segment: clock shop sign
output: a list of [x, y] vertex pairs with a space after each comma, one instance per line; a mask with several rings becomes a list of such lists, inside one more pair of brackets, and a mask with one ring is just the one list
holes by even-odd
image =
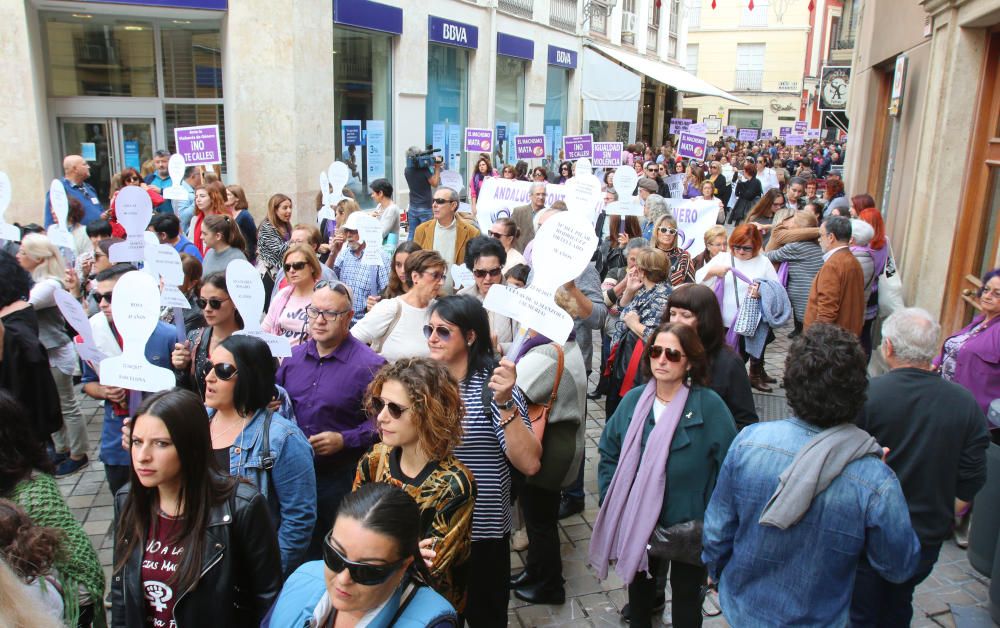
[[851, 66], [824, 66], [821, 71], [819, 87], [819, 110], [832, 111], [842, 111], [846, 109], [851, 72]]

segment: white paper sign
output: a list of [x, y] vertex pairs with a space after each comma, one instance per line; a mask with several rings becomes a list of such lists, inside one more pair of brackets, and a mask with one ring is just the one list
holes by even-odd
[[639, 178], [633, 167], [628, 165], [624, 165], [618, 167], [615, 171], [612, 179], [614, 188], [617, 193], [620, 200], [624, 200], [632, 195], [636, 188]]
[[145, 235], [152, 213], [152, 202], [147, 192], [138, 186], [126, 186], [119, 191], [115, 202], [116, 206], [115, 213], [118, 221], [124, 228], [127, 234], [126, 241], [114, 244], [109, 250], [109, 258], [112, 263], [144, 261], [145, 255]]
[[12, 189], [10, 180], [6, 172], [0, 171], [0, 240], [6, 240], [15, 242], [20, 240], [20, 230], [15, 226], [5, 222], [4, 215], [10, 203], [12, 195]]
[[679, 247], [685, 250], [693, 257], [699, 254], [705, 249], [704, 242], [704, 233], [710, 228], [716, 224], [720, 202], [716, 199], [708, 200], [698, 198], [684, 200], [666, 199], [667, 204], [678, 224], [677, 242]]
[[683, 198], [685, 174], [676, 174], [668, 176], [666, 181], [671, 198], [679, 200]]
[[461, 173], [451, 170], [443, 170], [440, 174], [440, 184], [441, 186], [450, 188], [460, 193], [464, 187], [464, 182]]
[[475, 281], [473, 272], [463, 265], [453, 264], [450, 271], [454, 283], [456, 287], [469, 287], [475, 285]]
[[321, 171], [319, 178], [319, 182], [322, 199], [323, 207], [330, 207], [330, 188], [328, 175], [326, 171]]
[[244, 321], [244, 329], [235, 333], [256, 337], [267, 343], [273, 357], [286, 357], [291, 355], [291, 346], [287, 338], [267, 333], [262, 330], [260, 323], [263, 311], [264, 297], [264, 286], [260, 275], [250, 263], [244, 260], [233, 260], [228, 264], [225, 272], [227, 289], [234, 305]]
[[359, 213], [355, 218], [360, 240], [366, 245], [362, 257], [362, 263], [366, 265], [380, 266], [384, 264], [384, 260], [382, 256], [382, 230], [379, 220], [368, 214]]
[[575, 161], [573, 172], [575, 177], [584, 174], [593, 174], [593, 168], [591, 160], [585, 157]]
[[350, 168], [342, 162], [334, 161], [328, 166], [327, 175], [329, 185], [331, 190], [329, 198], [329, 205], [332, 206], [344, 198], [343, 191], [349, 181], [351, 174]]
[[596, 210], [604, 200], [599, 179], [592, 174], [587, 173], [581, 174], [577, 169], [577, 174], [572, 178], [568, 180], [565, 186], [566, 190], [565, 203], [570, 211], [583, 215], [593, 223], [596, 218]]
[[63, 289], [57, 288], [54, 292], [54, 299], [59, 310], [64, 318], [79, 335], [83, 342], [73, 344], [82, 359], [90, 363], [96, 367], [106, 356], [97, 348], [93, 335], [93, 331], [88, 318], [79, 301]]
[[161, 305], [165, 307], [190, 309], [190, 304], [179, 288], [184, 282], [184, 276], [183, 265], [179, 254], [172, 245], [155, 242], [146, 247], [145, 268], [152, 268], [158, 279], [162, 278]]
[[55, 222], [47, 230], [47, 235], [55, 246], [75, 250], [75, 242], [67, 228], [68, 206], [68, 199], [65, 188], [61, 180], [55, 178], [50, 185], [49, 197], [52, 216]]
[[179, 154], [172, 154], [168, 161], [168, 174], [171, 180], [171, 186], [167, 187], [163, 192], [163, 198], [170, 200], [188, 200], [188, 193], [185, 188], [181, 185], [186, 166], [183, 156]]
[[101, 362], [100, 383], [106, 386], [113, 386], [141, 391], [152, 392], [173, 388], [176, 384], [174, 373], [169, 369], [154, 365], [147, 360], [145, 354], [146, 343], [155, 330], [159, 317], [160, 300], [157, 282], [147, 273], [132, 271], [122, 276], [114, 287], [111, 307], [115, 326], [122, 339], [123, 346], [122, 355], [106, 358]]

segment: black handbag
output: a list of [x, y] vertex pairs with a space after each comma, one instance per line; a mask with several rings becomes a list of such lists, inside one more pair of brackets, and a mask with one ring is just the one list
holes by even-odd
[[657, 523], [649, 540], [649, 555], [662, 560], [676, 561], [697, 566], [703, 566], [701, 559], [702, 548], [703, 520], [696, 519], [666, 527]]

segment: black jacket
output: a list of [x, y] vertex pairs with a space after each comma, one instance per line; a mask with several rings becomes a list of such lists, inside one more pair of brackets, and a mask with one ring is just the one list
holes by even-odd
[[732, 414], [738, 429], [742, 429], [748, 425], [759, 422], [749, 379], [743, 361], [737, 353], [727, 346], [722, 346], [711, 359], [710, 378], [710, 388], [720, 396]]
[[[203, 553], [201, 576], [194, 586], [178, 595], [174, 608], [174, 618], [178, 628], [207, 626], [215, 628], [258, 625], [278, 595], [283, 581], [278, 544], [265, 499], [251, 484], [240, 482], [227, 500], [212, 508], [205, 540], [207, 550]], [[112, 597], [112, 628], [139, 628], [145, 625], [145, 603], [141, 579], [141, 568], [146, 540], [145, 535], [141, 543], [137, 543], [122, 570], [113, 574], [111, 589]], [[129, 495], [129, 486], [125, 485], [117, 494], [115, 500], [116, 521]]]

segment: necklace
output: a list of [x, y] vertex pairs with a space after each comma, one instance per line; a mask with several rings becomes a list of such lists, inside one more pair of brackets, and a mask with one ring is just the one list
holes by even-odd
[[[225, 429], [220, 432], [212, 432], [213, 444], [215, 440], [227, 440], [227, 437], [237, 428], [242, 428], [246, 422], [246, 417], [241, 417], [240, 421]], [[215, 425], [216, 421], [214, 418], [210, 425], [210, 426]]]

